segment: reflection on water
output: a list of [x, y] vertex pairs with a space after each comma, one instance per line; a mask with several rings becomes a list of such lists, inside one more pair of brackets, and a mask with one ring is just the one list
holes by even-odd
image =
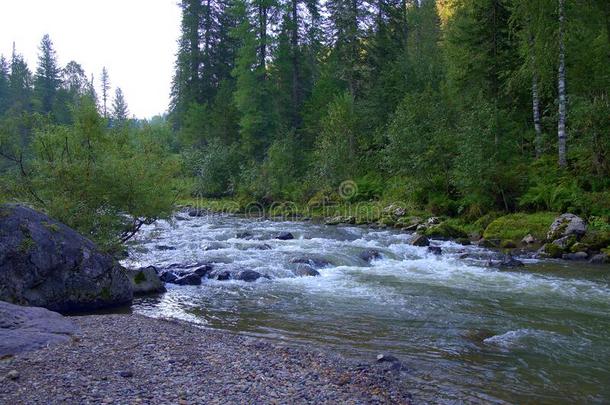
[[[137, 299], [133, 311], [152, 316], [178, 318], [210, 327], [303, 344], [315, 343], [351, 356], [372, 359], [378, 352], [389, 352], [401, 358], [410, 370], [405, 376], [416, 398], [423, 402], [541, 403], [610, 402], [610, 269], [569, 263], [526, 261], [526, 267], [513, 272], [484, 267], [485, 256], [493, 253], [474, 247], [466, 247], [450, 242], [432, 241], [444, 250], [439, 258], [423, 248], [408, 245], [409, 234], [358, 227], [331, 227], [306, 223], [259, 221], [224, 216], [192, 219], [171, 224], [163, 222], [147, 227], [132, 247], [128, 266], [155, 265], [161, 267], [176, 263], [212, 262], [219, 270], [252, 269], [273, 278], [252, 283], [205, 280], [202, 286], [168, 286], [168, 292], [158, 297]], [[295, 257], [314, 257], [329, 262], [318, 277], [294, 277], [291, 262]], [[369, 264], [357, 256], [371, 247], [381, 252], [382, 257]], [[285, 241], [273, 239], [279, 231], [291, 231], [296, 239]], [[466, 251], [480, 259], [459, 259]], [[177, 250], [157, 250], [157, 245], [170, 245]], [[260, 250], [263, 243], [271, 249]]]

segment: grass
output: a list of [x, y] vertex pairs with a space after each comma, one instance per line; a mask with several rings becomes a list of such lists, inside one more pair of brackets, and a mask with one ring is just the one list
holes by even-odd
[[551, 224], [557, 216], [557, 213], [545, 212], [540, 212], [531, 214], [523, 213], [518, 213], [506, 215], [498, 218], [494, 220], [488, 225], [483, 234], [486, 239], [495, 239], [519, 241], [528, 234], [530, 234], [539, 240], [544, 240]]

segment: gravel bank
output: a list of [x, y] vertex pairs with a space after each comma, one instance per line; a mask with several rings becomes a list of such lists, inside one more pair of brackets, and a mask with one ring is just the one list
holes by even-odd
[[301, 348], [278, 346], [272, 342], [224, 332], [203, 329], [181, 322], [149, 318], [138, 315], [97, 315], [73, 318], [82, 330], [71, 342], [20, 355], [0, 361], [0, 403], [22, 404], [75, 403], [149, 403], [153, 404], [268, 403], [409, 403], [409, 395], [389, 363], [362, 365], [329, 353]]

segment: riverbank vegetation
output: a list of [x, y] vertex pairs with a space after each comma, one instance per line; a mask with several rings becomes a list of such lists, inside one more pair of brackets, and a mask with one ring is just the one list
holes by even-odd
[[[569, 211], [586, 217], [604, 233], [610, 216], [610, 83], [609, 2], [598, 0], [459, 0], [321, 1], [283, 0], [181, 0], [182, 26], [168, 115], [148, 121], [129, 119], [126, 99], [118, 87], [112, 104], [108, 71], [102, 75], [102, 94], [96, 96], [93, 83], [76, 62], [59, 67], [49, 37], [43, 39], [37, 68], [33, 74], [17, 51], [0, 62], [0, 124], [4, 199], [26, 200], [105, 244], [127, 239], [141, 223], [168, 216], [174, 202], [205, 198], [226, 198], [240, 211], [253, 202], [267, 209], [284, 210], [292, 201], [299, 211], [330, 209], [326, 217], [355, 216], [354, 222], [377, 222], [408, 228], [408, 217], [446, 216], [461, 235], [475, 232], [509, 240], [526, 230], [534, 236], [547, 229], [553, 213]], [[399, 220], [382, 211], [393, 203], [409, 213]], [[366, 213], [346, 214], [338, 211], [357, 206]]]

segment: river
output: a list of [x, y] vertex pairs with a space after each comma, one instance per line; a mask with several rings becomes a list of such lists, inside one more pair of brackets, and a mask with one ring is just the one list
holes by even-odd
[[[168, 291], [161, 296], [136, 299], [132, 310], [147, 316], [177, 318], [209, 327], [340, 352], [346, 356], [373, 362], [377, 353], [388, 353], [400, 358], [408, 370], [402, 373], [417, 403], [610, 403], [610, 267], [555, 261], [524, 260], [526, 267], [507, 270], [485, 267], [486, 257], [494, 253], [481, 248], [434, 240], [431, 244], [442, 247], [443, 254], [438, 257], [423, 247], [409, 246], [410, 233], [354, 226], [328, 226], [306, 222], [261, 220], [222, 215], [168, 221], [163, 221], [144, 227], [130, 247], [130, 255], [124, 264], [131, 267], [208, 262], [220, 269], [252, 269], [270, 277], [253, 282], [204, 280], [202, 286], [180, 286], [168, 284]], [[331, 264], [319, 269], [319, 277], [294, 277], [290, 260], [301, 257], [323, 259]], [[357, 256], [371, 247], [381, 252], [382, 257], [369, 263]], [[289, 231], [296, 237], [292, 240], [278, 240], [274, 238], [280, 231]], [[476, 259], [462, 258], [466, 252]]]

